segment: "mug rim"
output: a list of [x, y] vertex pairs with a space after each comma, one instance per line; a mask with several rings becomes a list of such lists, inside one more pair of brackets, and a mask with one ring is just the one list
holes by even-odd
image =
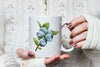
[[29, 16], [32, 17], [51, 17], [62, 18], [61, 16]]

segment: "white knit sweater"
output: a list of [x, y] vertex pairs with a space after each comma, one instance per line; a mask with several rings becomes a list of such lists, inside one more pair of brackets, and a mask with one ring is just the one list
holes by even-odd
[[[24, 49], [28, 50], [29, 46], [29, 35], [28, 37], [29, 29], [29, 23], [28, 19], [30, 15], [36, 15], [34, 16], [41, 14], [37, 12], [43, 12], [38, 10], [40, 9], [34, 10], [34, 9], [38, 8], [36, 4], [36, 3], [41, 4], [37, 2], [39, 1], [37, 0], [0, 0], [0, 60], [3, 60], [1, 61], [0, 62], [0, 67], [20, 67], [20, 63], [22, 67], [24, 63], [25, 65], [24, 67], [28, 65], [30, 67], [45, 67], [45, 66], [44, 62], [45, 58], [39, 58], [31, 59], [27, 61], [28, 60], [20, 62], [16, 54], [16, 49], [20, 47], [22, 47]], [[100, 39], [96, 40], [97, 43], [93, 43], [95, 42], [93, 39], [95, 38], [95, 35], [92, 36], [94, 37], [90, 39], [89, 43], [92, 43], [90, 44], [85, 44], [82, 49], [76, 49], [73, 51], [69, 53], [65, 53], [68, 54], [72, 57], [69, 59], [65, 59], [67, 60], [62, 61], [56, 65], [53, 66], [58, 67], [100, 67], [100, 63], [99, 65], [100, 59], [100, 51], [93, 47], [94, 46], [89, 47], [91, 44], [93, 45], [97, 44], [99, 49], [99, 40]], [[72, 0], [72, 1], [70, 0], [70, 4], [72, 2], [76, 2], [72, 6], [76, 7], [76, 5], [80, 5], [81, 4], [77, 2], [81, 2], [81, 3], [83, 7], [79, 7], [80, 9], [80, 11], [78, 9], [74, 8], [74, 9], [70, 7], [69, 10], [73, 9], [73, 11], [67, 12], [66, 10], [66, 15], [72, 15], [75, 11], [77, 12], [74, 17], [79, 15], [85, 13], [91, 14], [92, 16], [85, 16], [88, 21], [89, 18], [94, 21], [91, 22], [92, 26], [94, 24], [98, 26], [93, 26], [93, 28], [94, 30], [94, 27], [98, 29], [99, 26], [96, 24], [97, 22], [93, 22], [97, 20], [97, 19], [98, 18], [100, 18], [99, 0]], [[64, 28], [62, 32], [62, 41], [66, 49], [66, 46], [69, 46], [64, 44], [68, 43], [69, 39], [67, 35], [71, 35], [66, 31], [66, 28]], [[92, 31], [90, 35], [89, 33], [86, 42], [88, 42], [89, 38], [93, 32]], [[93, 16], [96, 16], [97, 18], [96, 19], [93, 20]], [[67, 16], [67, 18], [71, 17], [72, 16]], [[91, 30], [90, 25], [89, 28], [89, 30]], [[98, 25], [99, 23], [99, 19], [98, 19]], [[84, 6], [84, 10], [82, 8], [83, 8]], [[89, 24], [90, 22], [90, 20], [89, 20]], [[92, 42], [91, 42], [92, 40], [94, 41]], [[100, 37], [100, 34], [98, 34], [99, 35]], [[63, 51], [62, 54], [64, 53]], [[42, 3], [42, 0], [41, 1]], [[85, 3], [86, 2], [88, 3]], [[89, 6], [86, 6], [87, 5]], [[88, 9], [85, 9], [86, 8]], [[65, 22], [65, 19], [64, 20]], [[88, 46], [88, 49], [87, 47]], [[90, 48], [92, 49], [89, 49]]]

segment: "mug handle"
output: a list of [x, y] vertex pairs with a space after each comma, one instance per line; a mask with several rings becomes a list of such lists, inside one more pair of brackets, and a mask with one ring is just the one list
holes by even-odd
[[[68, 49], [64, 48], [62, 44], [61, 46], [61, 51], [66, 52], [70, 52], [74, 50], [74, 47], [72, 47]], [[64, 23], [62, 27], [63, 28], [67, 23]]]

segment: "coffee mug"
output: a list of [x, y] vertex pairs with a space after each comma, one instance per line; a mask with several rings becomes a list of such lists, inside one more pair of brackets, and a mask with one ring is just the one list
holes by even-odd
[[62, 17], [56, 16], [35, 16], [37, 17], [30, 16], [29, 19], [29, 44], [30, 50], [31, 50], [35, 53], [35, 57], [50, 57], [57, 54], [61, 54], [61, 51], [68, 52], [72, 51], [73, 50], [75, 49], [72, 47], [69, 49], [65, 49], [61, 44], [61, 34], [62, 24], [61, 26], [62, 22]]

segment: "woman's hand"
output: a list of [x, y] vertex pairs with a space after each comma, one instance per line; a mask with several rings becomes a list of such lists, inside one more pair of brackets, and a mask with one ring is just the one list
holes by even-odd
[[33, 58], [35, 56], [34, 52], [25, 50], [21, 48], [18, 48], [16, 51], [17, 55], [22, 58], [27, 59]]
[[[47, 66], [48, 67], [58, 63], [62, 60], [70, 58], [70, 56], [66, 54], [62, 54], [64, 55], [55, 55], [49, 58], [47, 58], [45, 59], [45, 63]], [[29, 59], [34, 57], [36, 55], [31, 51], [27, 51], [21, 48], [18, 48], [16, 51], [17, 55], [22, 58]]]
[[68, 28], [71, 30], [71, 34], [70, 38], [73, 40], [70, 41], [70, 45], [74, 46], [76, 48], [81, 48], [84, 44], [85, 39], [86, 40], [88, 29], [88, 25], [87, 21], [84, 16], [79, 16], [81, 17], [78, 17], [70, 21], [71, 22], [67, 24]]

